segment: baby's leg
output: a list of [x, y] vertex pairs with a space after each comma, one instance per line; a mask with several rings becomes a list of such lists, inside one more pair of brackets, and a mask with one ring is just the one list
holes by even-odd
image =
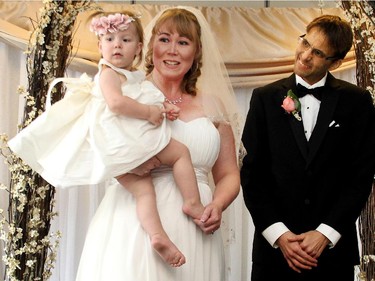
[[183, 208], [184, 213], [195, 219], [201, 219], [205, 207], [201, 204], [196, 176], [191, 160], [190, 153], [187, 147], [181, 143], [173, 139], [172, 138], [170, 142], [157, 156], [162, 163], [173, 167], [173, 173], [175, 181], [181, 192], [184, 201]]
[[174, 267], [178, 267], [185, 263], [185, 258], [184, 256], [169, 238], [162, 226], [162, 225], [157, 208], [156, 201], [156, 196], [152, 181], [151, 176], [142, 177], [132, 174], [126, 174], [117, 178], [120, 184], [123, 186], [135, 197], [137, 206], [137, 214], [141, 224], [145, 231], [150, 236], [151, 244], [153, 247], [163, 259], [167, 263]]

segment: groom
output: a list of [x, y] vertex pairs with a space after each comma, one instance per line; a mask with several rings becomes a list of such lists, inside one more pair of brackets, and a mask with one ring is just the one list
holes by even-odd
[[245, 203], [252, 217], [255, 227], [253, 254], [252, 281], [296, 280], [322, 281], [331, 280], [354, 281], [354, 265], [359, 264], [359, 253], [355, 222], [367, 200], [373, 183], [375, 168], [375, 112], [369, 92], [351, 84], [333, 77], [329, 72], [339, 67], [352, 45], [353, 37], [350, 24], [336, 16], [324, 15], [312, 21], [306, 28], [306, 34], [300, 36], [295, 55], [294, 74], [287, 78], [254, 90], [242, 140], [248, 153], [243, 162], [241, 178]]

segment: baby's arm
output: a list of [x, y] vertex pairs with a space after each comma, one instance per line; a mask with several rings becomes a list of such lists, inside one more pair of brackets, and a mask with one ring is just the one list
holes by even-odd
[[166, 113], [166, 118], [172, 121], [173, 121], [177, 119], [179, 117], [180, 109], [178, 106], [171, 104], [167, 102], [163, 102]]
[[126, 77], [117, 73], [112, 69], [108, 67], [104, 67], [100, 75], [100, 87], [105, 100], [108, 106], [111, 111], [117, 114], [122, 115], [129, 117], [147, 120], [155, 125], [160, 125], [164, 117], [165, 109], [154, 105], [147, 105], [140, 103], [135, 100], [128, 97], [122, 95], [121, 87], [122, 83], [126, 82]]

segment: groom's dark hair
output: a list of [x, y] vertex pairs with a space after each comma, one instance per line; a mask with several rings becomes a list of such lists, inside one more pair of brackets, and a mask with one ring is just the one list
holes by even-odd
[[353, 33], [350, 25], [347, 21], [342, 19], [338, 16], [334, 15], [323, 15], [316, 18], [310, 23], [308, 25], [306, 29], [307, 32], [314, 28], [317, 28], [326, 35], [330, 46], [335, 51], [334, 58], [339, 59], [343, 59], [352, 47], [353, 41]]

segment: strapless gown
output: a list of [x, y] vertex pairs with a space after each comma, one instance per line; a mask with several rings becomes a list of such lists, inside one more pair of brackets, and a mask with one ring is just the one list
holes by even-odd
[[[174, 181], [171, 168], [167, 167], [161, 167], [153, 171], [152, 175], [157, 197], [157, 204], [162, 223], [170, 238], [184, 254], [186, 258], [186, 264], [178, 268], [174, 268], [165, 263], [151, 247], [149, 238], [141, 226], [137, 218], [135, 201], [132, 195], [121, 185], [114, 183], [109, 187], [92, 221], [88, 231], [78, 270], [76, 281], [203, 281], [224, 281], [224, 258], [223, 243], [220, 231], [216, 231], [214, 235], [206, 235], [195, 225], [193, 221], [182, 212], [182, 197]], [[212, 167], [218, 156], [220, 145], [219, 133], [211, 121], [205, 117], [201, 117], [188, 122], [177, 120], [170, 124], [173, 137], [183, 143], [189, 148], [196, 173], [202, 202], [207, 205], [212, 199], [212, 191], [208, 183], [208, 177]]]

